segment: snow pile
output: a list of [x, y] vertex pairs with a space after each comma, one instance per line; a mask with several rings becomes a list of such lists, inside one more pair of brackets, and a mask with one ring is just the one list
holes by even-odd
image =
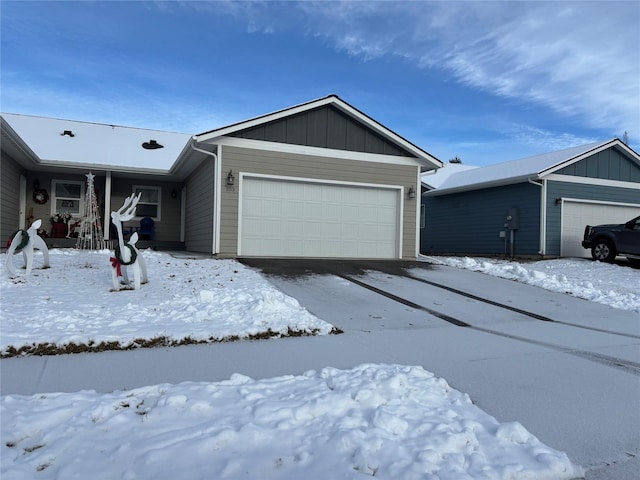
[[326, 368], [320, 372], [310, 371], [300, 376], [286, 376], [258, 381], [236, 374], [225, 382], [166, 384], [107, 394], [86, 391], [76, 393], [2, 397], [2, 478], [131, 479], [186, 478], [354, 479], [370, 476], [385, 479], [547, 479], [560, 480], [581, 477], [583, 470], [571, 464], [566, 455], [542, 444], [519, 423], [500, 423], [472, 404], [468, 396], [451, 388], [446, 381], [418, 367], [387, 365], [364, 365], [348, 371]]
[[[5, 274], [0, 281], [2, 331], [0, 350], [4, 354], [10, 346], [17, 348], [34, 344], [99, 344], [103, 342], [119, 342], [122, 347], [153, 339], [207, 341], [265, 335], [285, 335], [293, 331], [311, 334], [326, 334], [331, 332], [332, 326], [312, 315], [294, 299], [283, 294], [256, 272], [233, 260], [175, 258], [167, 253], [141, 250], [148, 269], [149, 281], [139, 290], [112, 291], [110, 257], [109, 250], [89, 253], [72, 249], [51, 249], [50, 254], [51, 269], [41, 269], [42, 257], [36, 254], [34, 269], [28, 278], [24, 278], [24, 270], [19, 270], [22, 276], [10, 280]], [[22, 255], [12, 258], [16, 265], [22, 265]], [[7, 254], [1, 254], [0, 263], [4, 264]]]
[[560, 259], [529, 262], [520, 262], [496, 259], [461, 257], [425, 257], [430, 261], [454, 267], [476, 271], [495, 276], [518, 281], [553, 291], [565, 293], [581, 298], [611, 306], [611, 307], [640, 313], [640, 270], [618, 265], [591, 261], [586, 259]]

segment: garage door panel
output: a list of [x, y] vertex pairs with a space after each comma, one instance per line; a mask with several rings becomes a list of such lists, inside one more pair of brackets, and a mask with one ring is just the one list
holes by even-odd
[[581, 243], [586, 225], [613, 224], [623, 223], [640, 214], [640, 205], [636, 207], [624, 205], [606, 204], [601, 204], [566, 200], [563, 204], [562, 216], [561, 239], [561, 256], [566, 257], [575, 257], [590, 258], [591, 255], [589, 250], [582, 248]]
[[399, 236], [399, 189], [304, 182], [245, 177], [243, 181], [242, 194], [240, 254], [262, 256], [299, 256], [367, 258], [398, 258]]

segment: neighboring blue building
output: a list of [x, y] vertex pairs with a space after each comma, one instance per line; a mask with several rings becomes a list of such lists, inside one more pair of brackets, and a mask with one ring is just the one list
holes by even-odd
[[421, 237], [421, 254], [505, 255], [543, 257], [587, 257], [591, 254], [580, 246], [586, 224], [622, 223], [640, 214], [640, 155], [618, 139], [586, 145], [503, 163], [453, 173], [434, 189], [432, 178], [423, 175]]

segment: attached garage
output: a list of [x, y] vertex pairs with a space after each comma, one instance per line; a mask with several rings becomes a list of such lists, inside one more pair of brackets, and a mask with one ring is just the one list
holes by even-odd
[[617, 224], [624, 223], [640, 214], [640, 204], [623, 204], [607, 202], [600, 202], [577, 199], [563, 199], [562, 206], [561, 241], [561, 257], [578, 257], [591, 258], [590, 251], [582, 248], [581, 243], [586, 225]]
[[[195, 136], [194, 150], [210, 154], [214, 174], [213, 185], [214, 210], [210, 235], [211, 253], [222, 256], [269, 257], [386, 259], [415, 258], [418, 253], [419, 197], [419, 173], [443, 166], [440, 161], [332, 94], [325, 98]], [[187, 193], [207, 183], [208, 179], [195, 175], [187, 180]]]
[[321, 182], [313, 179], [287, 179], [245, 175], [241, 181], [240, 225], [240, 239], [239, 256], [284, 256], [330, 258], [372, 258], [391, 259], [400, 257], [399, 241], [401, 229], [401, 203], [402, 187], [383, 187], [372, 185]]

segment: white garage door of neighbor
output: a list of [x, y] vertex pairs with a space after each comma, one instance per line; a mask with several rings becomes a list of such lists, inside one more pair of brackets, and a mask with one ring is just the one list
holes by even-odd
[[582, 247], [581, 243], [586, 225], [612, 224], [624, 223], [640, 214], [640, 205], [635, 206], [591, 203], [566, 200], [563, 203], [562, 213], [561, 240], [561, 256], [566, 257], [591, 257], [590, 251]]
[[332, 258], [385, 258], [390, 259], [399, 257], [400, 208], [399, 203], [400, 190], [396, 188], [384, 188], [249, 177], [244, 177], [242, 185], [242, 202], [240, 216], [241, 225], [239, 254], [249, 256], [278, 256]]

